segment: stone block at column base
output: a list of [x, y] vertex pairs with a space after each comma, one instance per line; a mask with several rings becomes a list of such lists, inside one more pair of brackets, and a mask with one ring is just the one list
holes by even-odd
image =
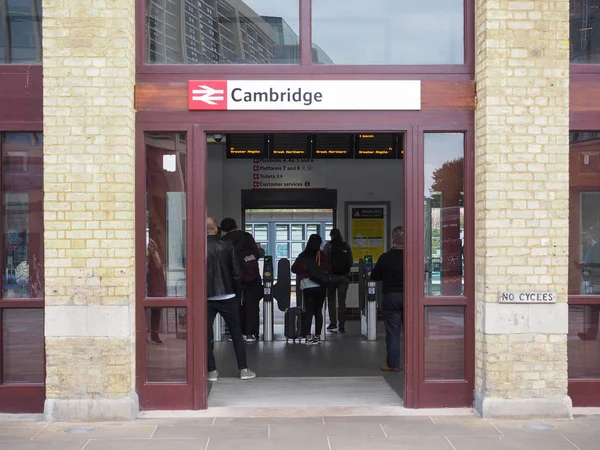
[[572, 402], [569, 396], [550, 398], [531, 398], [509, 399], [494, 397], [489, 397], [484, 394], [475, 393], [475, 409], [482, 418], [511, 419], [524, 419], [528, 418], [532, 419], [555, 418], [572, 419]]
[[112, 398], [88, 398], [54, 399], [50, 398], [45, 400], [44, 409], [44, 414], [46, 422], [109, 422], [132, 421], [136, 419], [139, 411], [139, 399], [136, 393]]

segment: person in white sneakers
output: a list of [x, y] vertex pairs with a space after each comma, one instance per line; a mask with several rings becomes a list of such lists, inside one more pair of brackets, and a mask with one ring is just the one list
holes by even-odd
[[213, 326], [217, 313], [223, 318], [231, 334], [241, 380], [255, 379], [256, 374], [248, 368], [245, 344], [239, 321], [239, 313], [236, 298], [240, 291], [240, 271], [233, 244], [217, 236], [218, 228], [214, 219], [209, 217], [207, 221], [207, 275], [206, 279], [207, 291], [208, 367], [208, 380], [214, 382], [219, 378], [214, 356], [214, 343]]

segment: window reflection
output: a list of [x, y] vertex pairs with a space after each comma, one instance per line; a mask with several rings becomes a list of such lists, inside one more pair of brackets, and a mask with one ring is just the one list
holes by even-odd
[[147, 308], [146, 311], [148, 336], [146, 350], [146, 377], [148, 382], [187, 382], [187, 308]]
[[313, 63], [326, 64], [341, 64], [372, 65], [383, 64], [406, 65], [449, 64], [464, 64], [464, 0], [431, 0], [424, 2], [409, 0], [372, 0], [368, 2], [361, 0], [312, 0]]
[[459, 306], [425, 306], [425, 312], [424, 373], [426, 380], [461, 380], [465, 378], [464, 365], [464, 308]]
[[43, 257], [42, 253], [43, 213], [43, 141], [41, 133], [4, 133], [2, 137], [2, 185], [3, 219], [3, 298], [43, 298]]
[[600, 295], [600, 137], [598, 133], [584, 132], [572, 132], [571, 136], [570, 149], [570, 224], [570, 235], [569, 294]]
[[146, 133], [147, 195], [146, 235], [147, 257], [147, 297], [186, 297], [186, 144], [186, 133]]
[[572, 63], [579, 64], [596, 64], [600, 63], [600, 35], [598, 31], [600, 24], [600, 0], [570, 0], [570, 58]]
[[425, 295], [464, 295], [464, 133], [426, 133], [424, 137], [425, 161], [424, 223], [425, 249]]
[[0, 2], [0, 64], [22, 64], [41, 63], [42, 58], [41, 5], [41, 0], [5, 0]]
[[299, 60], [299, 7], [298, 0], [156, 0], [146, 0], [146, 28], [147, 62], [151, 64], [297, 64]]
[[44, 313], [43, 309], [10, 308], [3, 310], [1, 318], [2, 322], [2, 382], [7, 383], [29, 383], [40, 384], [44, 383], [45, 368], [44, 363]]
[[595, 305], [569, 305], [568, 360], [568, 370], [570, 379], [586, 378], [600, 378], [600, 341], [598, 338], [598, 328], [600, 309]]

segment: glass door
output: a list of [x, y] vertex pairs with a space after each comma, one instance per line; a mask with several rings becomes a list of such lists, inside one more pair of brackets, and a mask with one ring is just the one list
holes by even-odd
[[473, 406], [474, 360], [474, 298], [472, 244], [474, 240], [473, 232], [472, 173], [472, 139], [471, 130], [442, 127], [420, 130], [418, 136], [418, 154], [416, 162], [419, 174], [416, 192], [408, 199], [417, 213], [412, 221], [416, 226], [419, 238], [407, 253], [413, 256], [418, 255], [420, 271], [411, 271], [411, 276], [421, 280], [414, 295], [417, 300], [417, 367], [416, 382], [418, 395], [417, 407], [450, 407]]
[[194, 267], [189, 258], [192, 234], [190, 229], [188, 187], [190, 134], [189, 130], [167, 131], [159, 130], [141, 131], [138, 136], [137, 159], [136, 225], [137, 297], [137, 381], [141, 409], [194, 409], [193, 361], [191, 339], [193, 332], [191, 317], [193, 305], [188, 273]]
[[568, 361], [569, 393], [574, 405], [584, 407], [598, 406], [600, 402], [600, 338], [599, 333], [600, 311], [600, 132], [571, 132], [570, 153], [570, 174], [569, 265], [568, 301], [569, 305], [569, 324], [567, 340]]

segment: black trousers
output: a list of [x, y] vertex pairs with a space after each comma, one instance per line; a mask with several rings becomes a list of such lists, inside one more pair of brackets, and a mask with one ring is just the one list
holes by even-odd
[[260, 332], [260, 302], [263, 296], [263, 286], [259, 283], [258, 285], [245, 287], [242, 290], [242, 302], [240, 308], [240, 319], [242, 334], [247, 335], [258, 336]]
[[239, 370], [247, 368], [247, 361], [245, 345], [239, 322], [238, 305], [238, 299], [236, 297], [226, 300], [211, 300], [207, 301], [208, 354], [208, 372], [216, 370], [216, 365], [214, 355], [214, 339], [213, 326], [217, 313], [222, 316], [228, 328], [232, 338], [236, 357]]
[[383, 295], [382, 308], [382, 312], [386, 333], [387, 366], [396, 369], [401, 369], [400, 364], [401, 346], [400, 341], [403, 324], [403, 293], [388, 293]]
[[313, 315], [315, 318], [315, 335], [320, 336], [322, 331], [323, 323], [323, 307], [326, 295], [326, 289], [322, 287], [315, 287], [302, 290], [303, 306], [304, 312], [303, 310], [301, 329], [302, 327], [302, 335], [307, 336], [311, 334], [312, 321]]

